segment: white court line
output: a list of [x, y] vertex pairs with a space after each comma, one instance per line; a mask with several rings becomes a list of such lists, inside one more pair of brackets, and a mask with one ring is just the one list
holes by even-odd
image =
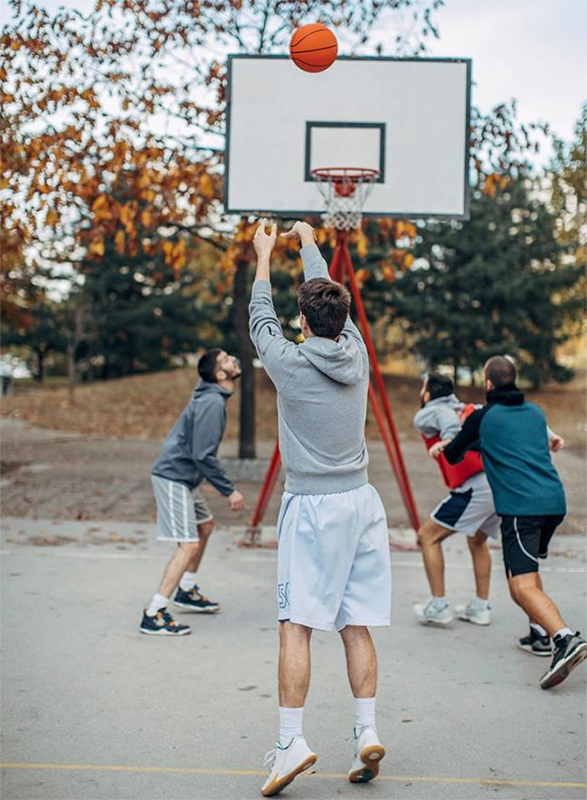
[[[79, 551], [63, 552], [27, 552], [15, 550], [0, 550], [0, 556], [17, 557], [38, 557], [45, 558], [50, 557], [63, 558], [102, 559], [138, 560], [161, 560], [163, 554], [125, 553], [104, 553]], [[587, 567], [540, 567], [540, 573], [582, 574], [587, 574]], [[423, 563], [419, 561], [398, 561], [398, 553], [393, 556], [392, 569], [398, 568], [423, 569]], [[265, 556], [243, 555], [239, 557], [236, 553], [240, 561], [263, 563], [270, 561], [276, 561], [276, 552], [272, 552]], [[472, 565], [464, 563], [446, 562], [445, 568], [472, 571]], [[205, 559], [220, 561], [226, 558], [207, 554]], [[503, 571], [503, 565], [499, 563], [492, 566], [492, 571]]]

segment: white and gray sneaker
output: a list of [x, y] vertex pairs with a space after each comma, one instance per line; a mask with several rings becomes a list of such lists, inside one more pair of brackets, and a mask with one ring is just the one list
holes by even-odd
[[454, 616], [449, 603], [440, 605], [432, 599], [426, 605], [422, 604], [414, 604], [414, 611], [421, 625], [430, 625], [438, 627], [447, 627], [452, 623]]
[[461, 605], [455, 607], [455, 612], [459, 619], [481, 626], [488, 626], [491, 622], [491, 605], [488, 603], [481, 604], [477, 599], [473, 599], [465, 606]]
[[304, 772], [316, 763], [318, 757], [309, 748], [303, 736], [294, 737], [285, 747], [278, 741], [275, 749], [266, 754], [264, 765], [270, 764], [270, 773], [260, 793], [265, 797], [276, 796], [293, 781], [296, 777]]
[[374, 728], [370, 727], [365, 727], [360, 729], [354, 728], [353, 733], [354, 756], [349, 773], [349, 781], [355, 783], [363, 783], [371, 781], [379, 774], [380, 764], [386, 753], [385, 749], [382, 745]]

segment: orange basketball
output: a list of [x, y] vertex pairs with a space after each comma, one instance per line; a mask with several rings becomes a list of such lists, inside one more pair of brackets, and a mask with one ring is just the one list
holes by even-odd
[[297, 67], [305, 71], [314, 73], [323, 71], [330, 67], [337, 57], [338, 45], [335, 34], [324, 25], [316, 23], [303, 26], [295, 31], [290, 41], [290, 55]]

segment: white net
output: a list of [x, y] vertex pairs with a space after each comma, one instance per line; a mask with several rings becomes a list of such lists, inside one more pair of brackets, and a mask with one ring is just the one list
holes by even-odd
[[312, 172], [325, 203], [326, 210], [322, 217], [325, 227], [340, 230], [347, 230], [356, 229], [361, 226], [364, 204], [379, 176], [379, 172], [375, 170], [348, 168], [323, 168]]

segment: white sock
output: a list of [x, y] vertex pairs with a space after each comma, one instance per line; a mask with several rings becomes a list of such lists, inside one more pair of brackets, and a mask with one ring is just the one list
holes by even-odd
[[531, 628], [542, 637], [544, 637], [548, 636], [548, 634], [546, 630], [540, 625], [538, 623], [530, 622], [530, 628]]
[[302, 735], [302, 722], [304, 707], [297, 708], [287, 708], [279, 707], [280, 726], [279, 731], [279, 740], [282, 745], [287, 745], [295, 737]]
[[564, 637], [568, 635], [574, 635], [572, 630], [567, 627], [563, 627], [565, 628], [562, 628], [556, 632], [553, 638], [556, 639], [559, 637]]
[[196, 584], [197, 580], [197, 573], [193, 572], [185, 571], [180, 581], [179, 587], [184, 591], [188, 592], [192, 590]]
[[437, 608], [442, 608], [448, 604], [448, 600], [447, 600], [446, 596], [442, 597], [432, 597], [431, 600], [433, 606]]
[[480, 596], [476, 596], [474, 601], [476, 605], [480, 608], [486, 609], [488, 608], [490, 604], [488, 599], [484, 599], [479, 597]]
[[375, 728], [375, 711], [376, 697], [370, 698], [355, 698], [356, 724], [357, 730], [367, 727]]
[[147, 610], [148, 616], [155, 616], [158, 611], [162, 608], [166, 607], [169, 603], [169, 598], [162, 595], [156, 592]]

